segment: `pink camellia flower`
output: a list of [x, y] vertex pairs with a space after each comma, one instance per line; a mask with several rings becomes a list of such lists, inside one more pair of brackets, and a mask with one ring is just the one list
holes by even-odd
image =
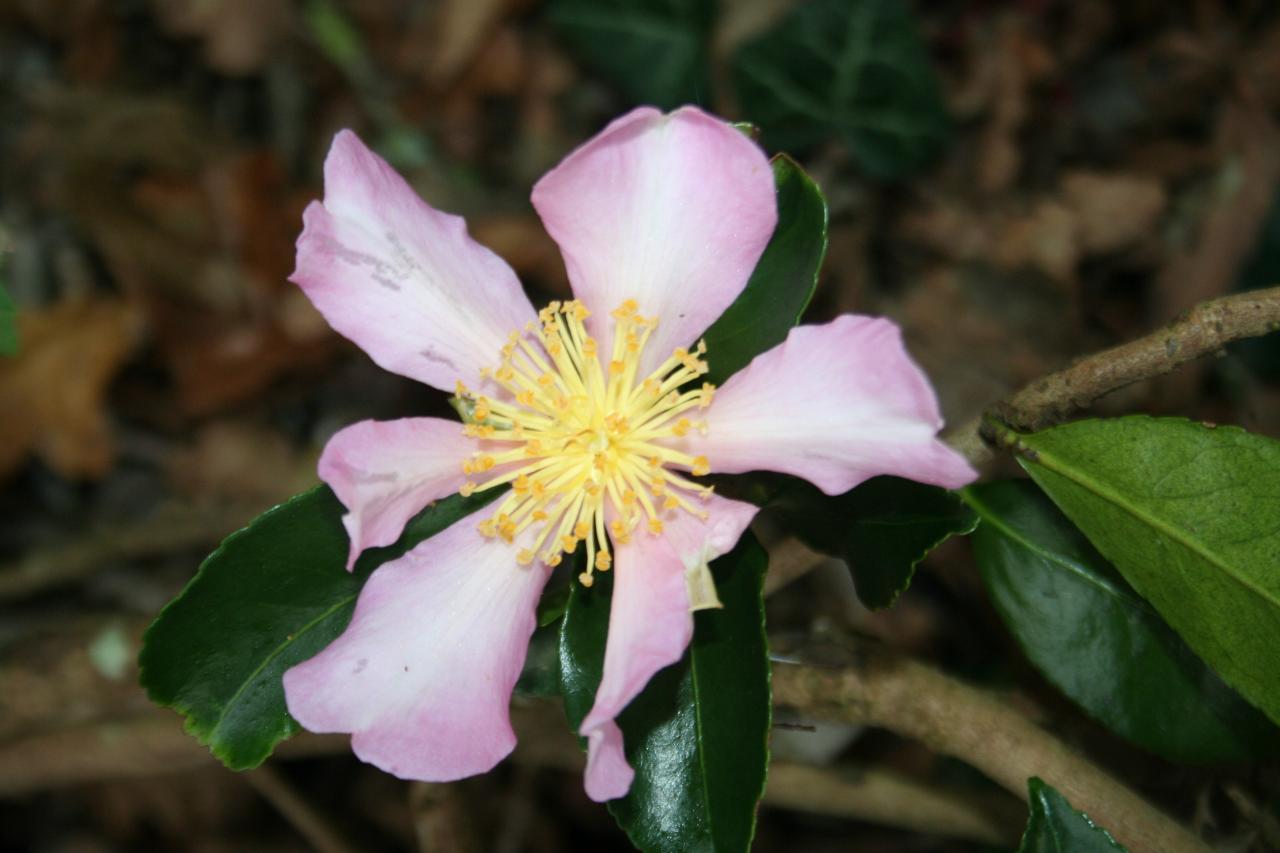
[[777, 223], [774, 178], [764, 153], [741, 132], [693, 107], [666, 115], [643, 107], [616, 120], [537, 183], [532, 203], [563, 252], [575, 299], [534, 311], [508, 265], [468, 236], [462, 219], [434, 210], [350, 131], [338, 133], [325, 164], [325, 199], [307, 207], [293, 278], [332, 326], [389, 370], [456, 394], [465, 424], [427, 417], [353, 424], [329, 440], [318, 471], [345, 505], [351, 564], [365, 548], [389, 545], [427, 502], [507, 486], [508, 494], [374, 571], [361, 592], [350, 626], [328, 648], [283, 676], [289, 712], [311, 731], [350, 733], [358, 757], [402, 778], [444, 782], [488, 771], [514, 748], [508, 701], [523, 664], [542, 587], [565, 554], [585, 549], [584, 586], [599, 572], [616, 571], [602, 681], [580, 732], [588, 741], [587, 793], [598, 802], [626, 794], [633, 778], [614, 719], [657, 671], [679, 659], [692, 637], [694, 609], [719, 605], [706, 564], [733, 547], [757, 508], [715, 495], [695, 477], [766, 469], [801, 476], [833, 495], [883, 473], [954, 488], [974, 479], [969, 464], [935, 438], [942, 422], [930, 384], [905, 352], [898, 329], [887, 320], [856, 316], [799, 328], [717, 389], [700, 380], [712, 358], [698, 338], [742, 291]]

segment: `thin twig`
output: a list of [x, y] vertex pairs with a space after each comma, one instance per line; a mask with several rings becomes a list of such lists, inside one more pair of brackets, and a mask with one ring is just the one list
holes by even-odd
[[955, 838], [1006, 848], [1015, 847], [1026, 819], [1025, 810], [1012, 798], [980, 796], [968, 791], [951, 790], [921, 783], [894, 773], [877, 770], [828, 769], [773, 761], [769, 769], [765, 801], [770, 806], [817, 814], [862, 820], [937, 836]]
[[303, 836], [310, 846], [321, 853], [353, 853], [355, 848], [351, 847], [329, 820], [310, 803], [272, 767], [264, 765], [243, 775], [244, 779], [260, 794]]
[[[1201, 303], [1180, 319], [1149, 335], [1080, 359], [1065, 369], [1042, 377], [993, 406], [989, 414], [1019, 431], [1034, 431], [1053, 425], [1080, 409], [1086, 408], [1108, 393], [1143, 380], [1166, 374], [1184, 363], [1221, 351], [1226, 344], [1280, 330], [1280, 286], [1229, 296]], [[977, 418], [948, 434], [947, 441], [977, 466], [991, 459], [992, 450], [981, 441], [983, 418]]]
[[852, 647], [851, 663], [833, 667], [778, 665], [773, 673], [774, 700], [823, 718], [883, 727], [971, 764], [1008, 790], [1025, 798], [1027, 779], [1039, 775], [1135, 853], [1203, 853], [1208, 849], [1198, 838], [1098, 767], [987, 691], [972, 687], [924, 664], [869, 645]]

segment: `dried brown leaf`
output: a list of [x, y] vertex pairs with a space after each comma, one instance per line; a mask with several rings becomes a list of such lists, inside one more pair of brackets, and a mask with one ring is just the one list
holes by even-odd
[[57, 472], [69, 478], [98, 478], [107, 472], [113, 460], [113, 446], [105, 408], [108, 385], [123, 365], [139, 335], [141, 325], [138, 314], [129, 304], [113, 299], [69, 299], [44, 310], [26, 310], [20, 314], [22, 347], [17, 357], [0, 362], [0, 477], [11, 472], [31, 453], [35, 453]]

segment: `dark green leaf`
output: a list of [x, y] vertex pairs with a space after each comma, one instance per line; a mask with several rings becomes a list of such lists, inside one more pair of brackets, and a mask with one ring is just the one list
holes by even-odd
[[515, 687], [515, 693], [527, 696], [551, 697], [559, 695], [560, 690], [559, 677], [559, 656], [558, 651], [560, 626], [554, 622], [537, 627], [531, 638], [524, 666]]
[[[636, 846], [646, 851], [747, 851], [754, 831], [756, 807], [762, 794], [767, 764], [771, 708], [768, 659], [764, 633], [762, 588], [767, 556], [749, 533], [733, 551], [711, 564], [724, 609], [697, 612], [693, 642], [681, 662], [660, 671], [619, 718], [629, 760], [637, 773], [628, 797], [610, 802], [610, 810]], [[602, 670], [612, 579], [606, 573], [590, 590], [574, 586], [561, 632], [561, 682], [567, 716], [575, 729], [590, 709]]]
[[0, 254], [0, 355], [13, 356], [19, 351], [19, 334], [17, 325], [16, 308], [5, 289], [3, 275], [5, 271], [4, 256]]
[[818, 187], [799, 165], [786, 155], [778, 155], [771, 160], [777, 188], [778, 224], [743, 292], [705, 334], [710, 370], [706, 380], [718, 384], [747, 365], [756, 355], [782, 342], [808, 305], [816, 287], [818, 274], [826, 251], [828, 213], [825, 198]]
[[839, 496], [827, 496], [811, 484], [793, 478], [772, 497], [769, 507], [782, 514], [790, 529], [812, 548], [844, 559], [851, 569], [859, 598], [870, 608], [888, 607], [910, 584], [916, 566], [931, 550], [951, 536], [969, 534], [977, 524], [977, 516], [954, 495], [944, 489], [884, 475], [872, 479]]
[[741, 47], [733, 58], [733, 79], [746, 117], [764, 128], [765, 141], [775, 149], [796, 151], [828, 138], [843, 137], [868, 175], [892, 179], [909, 173], [933, 156], [949, 134], [949, 120], [929, 57], [904, 0], [815, 0], [797, 5], [779, 26]]
[[1278, 751], [1280, 733], [1264, 716], [1228, 688], [1183, 642], [1032, 483], [1010, 481], [970, 487], [961, 494], [983, 521], [972, 537], [977, 561], [993, 603], [1031, 662], [1058, 688], [1117, 734], [1173, 761], [1195, 763], [1245, 761]]
[[1280, 541], [1280, 444], [1233, 427], [1211, 427], [1176, 418], [1131, 417], [1082, 421], [1015, 438], [1023, 466], [1100, 551], [1185, 640], [1226, 682], [1280, 723], [1280, 680], [1275, 677], [1276, 650], [1280, 648], [1280, 572], [1276, 571]]
[[1104, 829], [1096, 825], [1083, 813], [1075, 810], [1062, 795], [1039, 779], [1032, 777], [1028, 783], [1031, 814], [1018, 853], [1125, 853], [1125, 849]]
[[341, 522], [343, 508], [331, 491], [322, 485], [265, 513], [245, 528], [231, 535], [208, 557], [182, 593], [166, 606], [145, 634], [140, 655], [141, 681], [152, 700], [186, 716], [186, 728], [233, 770], [258, 766], [279, 742], [299, 729], [287, 713], [281, 679], [285, 670], [319, 652], [347, 626], [362, 585], [374, 569], [496, 498], [498, 489], [466, 500], [456, 496], [431, 505], [411, 521], [397, 544], [364, 553], [351, 574], [344, 570], [349, 541]]
[[634, 103], [653, 104], [668, 110], [682, 104], [706, 102], [708, 94], [708, 47], [716, 10], [714, 0], [551, 0], [550, 19], [572, 53], [589, 68], [623, 92]]

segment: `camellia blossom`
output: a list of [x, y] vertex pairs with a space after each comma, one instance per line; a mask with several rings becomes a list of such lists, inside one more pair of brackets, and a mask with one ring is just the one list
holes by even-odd
[[345, 506], [351, 565], [364, 549], [392, 544], [408, 521], [432, 500], [504, 487], [505, 495], [374, 571], [361, 592], [351, 624], [329, 647], [283, 676], [289, 711], [307, 730], [350, 733], [357, 756], [403, 778], [443, 782], [487, 771], [514, 748], [508, 705], [533, 631], [539, 596], [553, 568], [584, 549], [580, 583], [590, 587], [596, 572], [615, 572], [602, 682], [579, 732], [588, 742], [587, 793], [598, 802], [625, 795], [633, 778], [614, 719], [658, 670], [677, 661], [692, 638], [694, 609], [719, 605], [707, 563], [733, 548], [757, 508], [719, 496], [696, 477], [765, 469], [800, 476], [833, 495], [885, 473], [955, 489], [974, 479], [970, 466], [935, 437], [942, 424], [932, 387], [904, 350], [899, 330], [885, 319], [846, 315], [825, 325], [800, 327], [717, 389], [702, 379], [714, 357], [699, 337], [742, 292], [777, 223], [774, 176], [763, 152], [738, 129], [688, 106], [668, 115], [643, 107], [616, 120], [536, 183], [532, 203], [564, 256], [575, 299], [534, 310], [508, 265], [469, 237], [462, 220], [429, 207], [349, 130], [338, 133], [325, 164], [325, 198], [307, 207], [293, 278], [332, 326], [389, 370], [453, 393], [464, 423], [427, 417], [353, 424], [329, 440], [318, 470]]

